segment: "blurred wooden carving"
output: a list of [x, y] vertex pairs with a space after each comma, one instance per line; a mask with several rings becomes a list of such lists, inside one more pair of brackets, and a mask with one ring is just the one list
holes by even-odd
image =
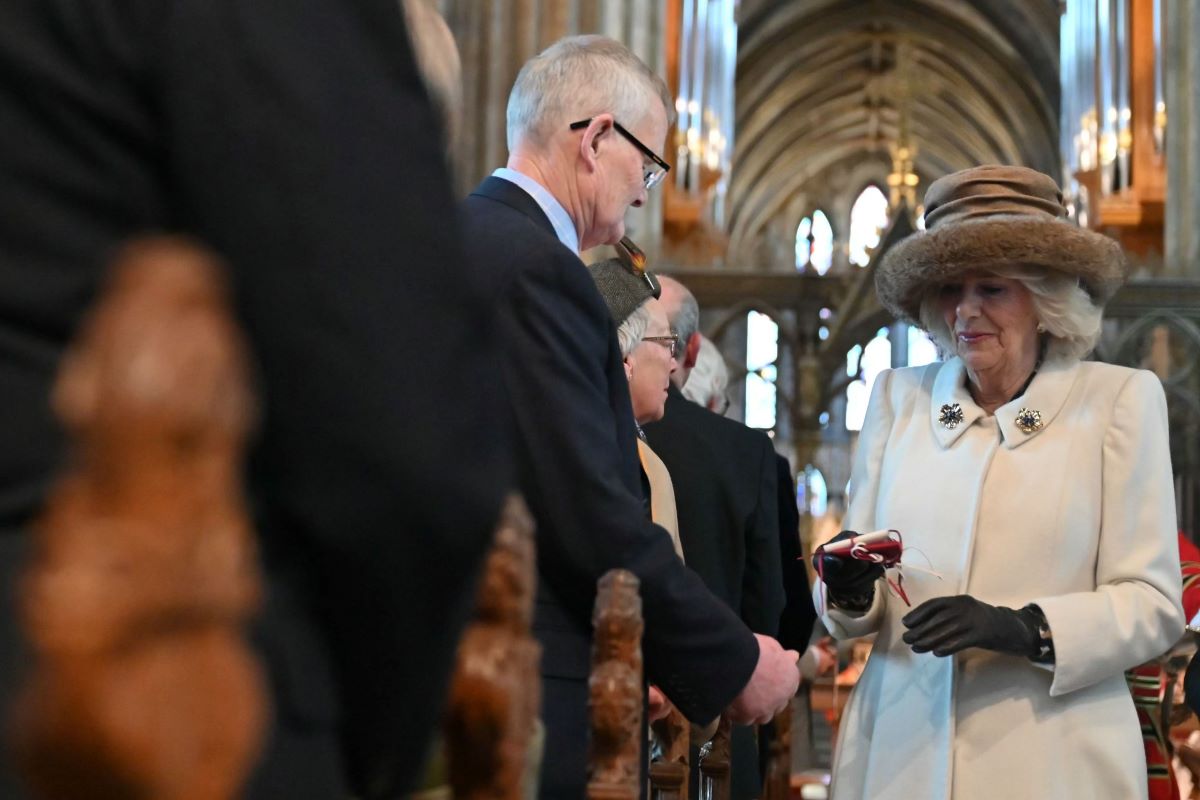
[[593, 616], [593, 645], [592, 670], [589, 681], [589, 700], [591, 731], [587, 796], [590, 800], [636, 800], [641, 796], [640, 775], [640, 760], [643, 743], [642, 720], [644, 693], [641, 641], [643, 626], [638, 578], [626, 570], [611, 570], [599, 580]]
[[508, 499], [482, 576], [475, 622], [468, 626], [459, 646], [456, 669], [452, 682], [445, 731], [450, 784], [456, 800], [518, 800], [525, 795], [526, 758], [539, 711], [539, 669], [540, 647], [530, 634], [535, 586], [535, 561], [532, 519], [523, 501], [515, 495]]
[[663, 754], [650, 764], [650, 800], [688, 800], [689, 747], [691, 740], [691, 725], [677, 708], [672, 707], [667, 716], [654, 722], [652, 728]]
[[727, 717], [722, 716], [716, 733], [707, 747], [707, 752], [702, 751], [699, 767], [699, 788], [700, 796], [712, 800], [729, 800], [731, 783], [730, 764], [730, 746], [731, 724]]
[[243, 639], [243, 627], [259, 602], [260, 588], [253, 542], [241, 495], [242, 449], [255, 414], [243, 341], [230, 313], [220, 268], [213, 256], [182, 240], [163, 237], [138, 241], [119, 253], [108, 288], [63, 365], [52, 401], [73, 442], [73, 459], [35, 526], [35, 555], [19, 586], [23, 623], [34, 652], [33, 669], [13, 719], [13, 743], [25, 775], [37, 796], [56, 800], [138, 798], [161, 800], [225, 800], [237, 796], [259, 750], [267, 712], [261, 673]]
[[791, 735], [792, 705], [790, 702], [773, 720], [773, 735], [770, 741], [763, 791], [763, 800], [789, 800], [791, 789], [790, 783], [791, 775]]

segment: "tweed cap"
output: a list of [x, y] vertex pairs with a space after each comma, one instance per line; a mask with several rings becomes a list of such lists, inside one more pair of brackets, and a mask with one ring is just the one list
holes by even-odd
[[644, 268], [644, 256], [635, 259], [627, 249], [619, 248], [623, 257], [604, 260], [590, 265], [589, 269], [599, 291], [609, 309], [615, 325], [619, 326], [643, 304], [650, 299], [659, 297], [661, 289], [655, 276]]
[[1050, 177], [1027, 167], [992, 165], [963, 170], [933, 181], [925, 195], [925, 230], [909, 236], [886, 253], [875, 278], [880, 302], [897, 317], [917, 323], [921, 301], [928, 290], [956, 279], [966, 272], [1004, 266], [1027, 265], [1076, 276], [1097, 306], [1107, 302], [1125, 279], [1126, 262], [1117, 241], [1069, 222], [1060, 189]]

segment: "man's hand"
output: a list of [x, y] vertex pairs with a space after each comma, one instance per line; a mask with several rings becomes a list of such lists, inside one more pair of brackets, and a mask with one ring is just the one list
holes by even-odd
[[785, 707], [798, 690], [800, 674], [797, 664], [799, 653], [793, 650], [786, 650], [773, 638], [759, 634], [755, 634], [759, 647], [759, 659], [750, 680], [728, 709], [727, 713], [732, 723], [742, 725], [765, 724]]
[[931, 652], [936, 656], [943, 657], [974, 647], [1017, 656], [1032, 657], [1038, 652], [1039, 637], [1036, 619], [1028, 609], [1015, 610], [986, 604], [968, 595], [933, 598], [921, 604], [901, 620], [908, 629], [901, 638], [917, 653]]
[[660, 689], [654, 685], [650, 685], [648, 693], [648, 722], [652, 723], [667, 716], [673, 707], [670, 701]]

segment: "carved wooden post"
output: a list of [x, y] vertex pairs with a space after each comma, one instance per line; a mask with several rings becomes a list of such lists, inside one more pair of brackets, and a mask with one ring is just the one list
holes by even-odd
[[791, 735], [792, 705], [790, 701], [783, 711], [776, 715], [773, 721], [774, 734], [770, 742], [767, 767], [764, 782], [763, 800], [788, 800], [791, 789], [790, 783], [791, 775]]
[[535, 562], [532, 520], [523, 501], [515, 496], [508, 498], [482, 577], [476, 619], [465, 631], [458, 650], [456, 670], [451, 685], [445, 733], [449, 778], [455, 800], [520, 800], [523, 796], [528, 748], [539, 711], [539, 669], [540, 647], [530, 633], [535, 585]]
[[706, 754], [702, 756], [699, 767], [699, 796], [705, 800], [729, 800], [731, 783], [730, 764], [730, 746], [731, 724], [727, 717], [722, 716], [716, 733], [710, 743], [710, 748]]
[[73, 444], [73, 459], [35, 525], [34, 556], [19, 586], [23, 623], [34, 654], [33, 669], [12, 721], [14, 746], [24, 773], [36, 796], [58, 800], [145, 798], [160, 800], [226, 800], [238, 796], [258, 751], [267, 713], [261, 674], [243, 639], [244, 625], [259, 601], [260, 588], [253, 543], [241, 496], [242, 447], [255, 414], [243, 344], [229, 311], [219, 266], [212, 256], [185, 241], [163, 237], [136, 242], [118, 256], [109, 286], [62, 366], [53, 401]]
[[642, 719], [644, 692], [641, 641], [643, 626], [638, 580], [630, 571], [610, 570], [599, 581], [593, 616], [593, 643], [592, 670], [589, 681], [589, 700], [591, 731], [587, 800], [636, 800], [641, 796], [640, 759], [643, 744]]
[[690, 732], [690, 724], [677, 708], [672, 707], [667, 716], [653, 723], [653, 730], [662, 750], [662, 757], [650, 763], [650, 800], [688, 800], [688, 787]]

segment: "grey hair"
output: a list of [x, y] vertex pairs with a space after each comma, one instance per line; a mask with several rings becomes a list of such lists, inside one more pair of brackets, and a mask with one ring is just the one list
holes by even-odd
[[699, 330], [699, 307], [694, 295], [681, 283], [674, 281], [680, 292], [680, 302], [675, 314], [670, 321], [674, 333], [678, 335], [681, 348], [686, 346], [693, 334]]
[[643, 303], [618, 326], [617, 333], [619, 347], [622, 357], [628, 357], [641, 342], [651, 320], [651, 315], [648, 303]]
[[618, 122], [627, 127], [639, 124], [650, 110], [655, 98], [661, 102], [668, 117], [673, 113], [673, 101], [665, 82], [624, 45], [612, 39], [597, 35], [581, 35], [561, 39], [525, 63], [516, 79], [507, 104], [507, 143], [510, 151], [526, 138], [536, 146], [545, 146], [555, 132], [577, 121], [610, 112]]
[[702, 406], [709, 407], [712, 398], [724, 395], [728, 385], [728, 368], [722, 355], [716, 345], [707, 338], [702, 336], [696, 363], [682, 389], [683, 395], [688, 399]]
[[[1093, 350], [1100, 337], [1103, 308], [1094, 304], [1077, 277], [1032, 266], [1015, 265], [998, 267], [986, 271], [999, 276], [1019, 281], [1030, 291], [1035, 315], [1048, 334], [1045, 355], [1046, 361], [1070, 362], [1082, 359]], [[939, 306], [937, 286], [922, 297], [919, 316], [920, 323], [944, 355], [953, 355], [956, 351], [954, 332], [947, 326]]]

